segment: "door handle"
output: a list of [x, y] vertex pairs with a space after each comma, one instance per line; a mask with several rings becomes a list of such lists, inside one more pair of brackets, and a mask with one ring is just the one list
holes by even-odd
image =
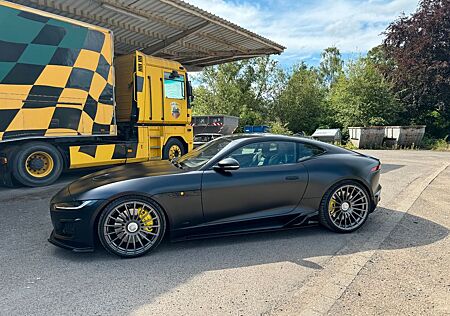
[[297, 176], [287, 176], [286, 175], [285, 180], [297, 180], [300, 178]]

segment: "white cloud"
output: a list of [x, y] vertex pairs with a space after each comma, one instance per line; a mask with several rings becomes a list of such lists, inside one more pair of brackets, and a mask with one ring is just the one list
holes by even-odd
[[410, 14], [417, 8], [417, 0], [333, 0], [311, 1], [284, 1], [276, 0], [263, 3], [219, 0], [188, 0], [190, 3], [266, 37], [287, 47], [287, 51], [279, 59], [292, 59], [296, 56], [315, 55], [321, 52], [325, 48], [335, 44], [344, 53], [362, 53], [381, 43], [382, 38], [381, 34], [390, 23], [403, 13]]

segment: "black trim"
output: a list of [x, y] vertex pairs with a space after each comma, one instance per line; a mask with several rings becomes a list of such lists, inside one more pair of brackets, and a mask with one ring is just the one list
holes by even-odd
[[43, 130], [29, 130], [9, 131], [5, 131], [3, 135], [3, 140], [7, 140], [8, 139], [21, 137], [40, 136], [44, 136], [47, 130], [45, 129], [41, 129]]

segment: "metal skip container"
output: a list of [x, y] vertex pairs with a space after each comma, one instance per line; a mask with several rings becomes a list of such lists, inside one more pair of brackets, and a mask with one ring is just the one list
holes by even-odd
[[402, 147], [413, 147], [419, 145], [421, 142], [425, 133], [426, 125], [419, 125], [415, 126], [389, 126], [385, 127], [385, 137], [386, 145], [391, 146], [404, 148]]
[[194, 135], [205, 133], [218, 133], [224, 135], [231, 135], [235, 131], [238, 126], [239, 122], [239, 118], [238, 117], [223, 115], [206, 115], [204, 116], [193, 116], [191, 124], [194, 129]]
[[385, 126], [372, 126], [370, 127], [349, 127], [349, 133], [350, 139], [353, 145], [360, 149], [367, 148], [382, 148], [383, 142], [385, 135]]

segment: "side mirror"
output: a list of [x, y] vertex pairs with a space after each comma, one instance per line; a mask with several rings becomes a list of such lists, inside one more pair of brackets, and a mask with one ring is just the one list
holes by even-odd
[[187, 94], [190, 101], [190, 102], [194, 101], [193, 88], [190, 80], [189, 82], [188, 80], [187, 85]]
[[239, 162], [236, 160], [232, 158], [226, 158], [222, 160], [218, 162], [219, 163], [215, 166], [214, 167], [215, 170], [220, 171], [229, 171], [236, 170], [240, 168]]

